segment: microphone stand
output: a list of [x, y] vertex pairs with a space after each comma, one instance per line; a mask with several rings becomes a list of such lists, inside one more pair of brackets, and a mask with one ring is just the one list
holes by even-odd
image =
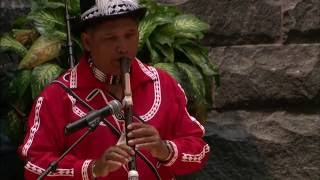
[[70, 65], [71, 68], [73, 68], [75, 63], [74, 61], [73, 52], [73, 46], [71, 34], [71, 27], [70, 22], [71, 18], [68, 12], [68, 3], [67, 1], [69, 0], [64, 0], [65, 6], [65, 18], [66, 22], [67, 38], [67, 45], [69, 54], [68, 55], [69, 57], [68, 58]]
[[41, 180], [45, 177], [51, 172], [56, 170], [57, 167], [59, 162], [72, 150], [73, 150], [75, 146], [79, 144], [89, 133], [94, 131], [102, 120], [103, 118], [104, 117], [100, 117], [98, 118], [90, 123], [89, 122], [89, 126], [87, 130], [84, 134], [79, 137], [79, 139], [72, 144], [57, 160], [52, 161], [48, 167], [37, 179], [37, 180]]

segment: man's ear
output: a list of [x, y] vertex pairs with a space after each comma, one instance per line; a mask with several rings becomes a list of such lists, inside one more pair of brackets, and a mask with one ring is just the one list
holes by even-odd
[[91, 41], [90, 34], [88, 32], [84, 32], [82, 33], [81, 34], [81, 39], [85, 50], [89, 52], [91, 51]]

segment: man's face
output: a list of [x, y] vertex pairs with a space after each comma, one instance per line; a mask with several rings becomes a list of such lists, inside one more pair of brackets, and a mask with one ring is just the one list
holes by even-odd
[[107, 74], [120, 74], [120, 67], [119, 58], [125, 56], [131, 58], [131, 59], [135, 57], [137, 52], [139, 37], [138, 26], [138, 22], [134, 19], [129, 17], [126, 17], [113, 20], [107, 20], [96, 26], [94, 28], [90, 28], [85, 32], [81, 36], [85, 49], [90, 52], [94, 62], [97, 67], [102, 71]]

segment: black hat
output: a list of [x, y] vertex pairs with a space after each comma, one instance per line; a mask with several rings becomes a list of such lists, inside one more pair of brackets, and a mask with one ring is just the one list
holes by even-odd
[[80, 17], [75, 21], [79, 21], [72, 25], [74, 25], [77, 27], [73, 27], [73, 30], [78, 29], [75, 31], [82, 31], [87, 27], [93, 23], [100, 22], [107, 19], [112, 19], [120, 17], [129, 16], [135, 17], [139, 20], [143, 18], [144, 17], [146, 12], [146, 8], [142, 7], [138, 4], [137, 0], [80, 0], [80, 7], [81, 13]]

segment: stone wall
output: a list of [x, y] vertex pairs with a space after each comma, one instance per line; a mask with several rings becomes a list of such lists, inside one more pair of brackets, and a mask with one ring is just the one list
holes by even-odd
[[210, 24], [210, 29], [203, 42], [210, 48], [210, 60], [218, 66], [221, 80], [221, 85], [212, 90], [214, 104], [206, 124], [206, 138], [212, 148], [210, 160], [202, 171], [187, 178], [192, 179], [305, 179], [315, 180], [320, 178], [320, 34], [320, 0], [190, 0], [178, 7], [185, 12], [194, 14]]
[[28, 0], [1, 0], [0, 3], [0, 35], [10, 30], [13, 23], [20, 15], [25, 15], [28, 11], [30, 4], [29, 6]]

